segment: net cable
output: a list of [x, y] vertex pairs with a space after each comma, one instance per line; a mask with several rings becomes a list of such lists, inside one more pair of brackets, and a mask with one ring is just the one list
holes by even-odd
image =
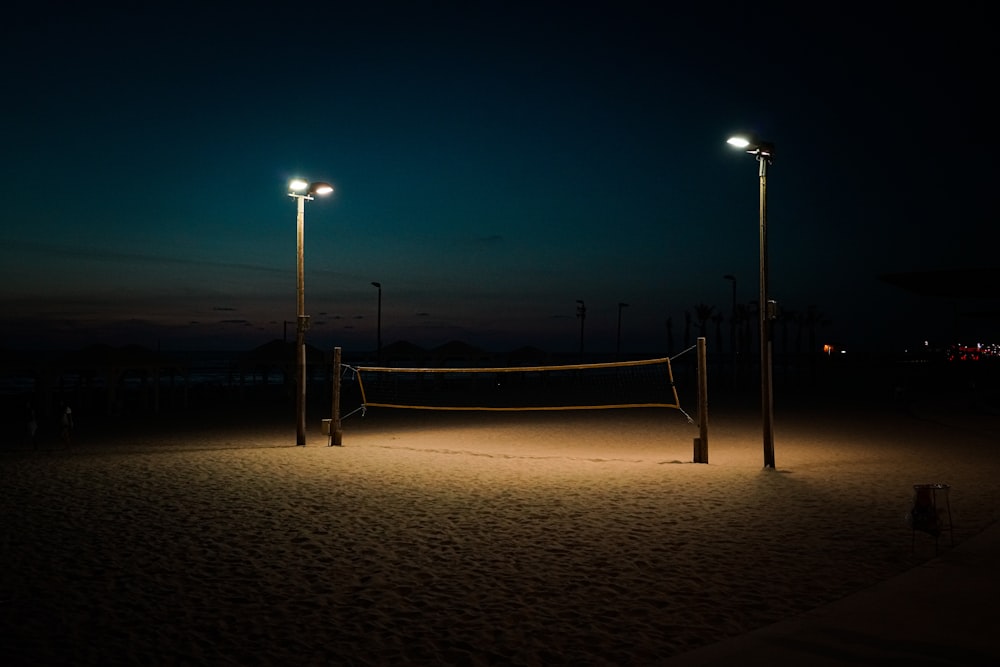
[[360, 407], [349, 414], [364, 413], [370, 407], [428, 410], [477, 411], [541, 411], [646, 408], [670, 408], [679, 410], [690, 423], [694, 420], [681, 408], [674, 380], [670, 356], [652, 359], [581, 364], [490, 367], [428, 367], [344, 366], [346, 378], [348, 371], [360, 399]]

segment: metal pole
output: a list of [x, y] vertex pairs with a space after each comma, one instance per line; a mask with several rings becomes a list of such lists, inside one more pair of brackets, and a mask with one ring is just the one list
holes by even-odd
[[376, 287], [378, 291], [377, 314], [377, 357], [378, 363], [381, 363], [382, 349], [381, 327], [382, 315], [382, 287], [380, 282], [372, 282], [371, 284]]
[[693, 463], [708, 463], [708, 401], [707, 378], [707, 360], [706, 337], [698, 337], [697, 342], [698, 388], [698, 415], [699, 437], [695, 439], [694, 456]]
[[615, 359], [618, 359], [618, 355], [620, 355], [622, 351], [622, 304], [618, 303], [618, 336], [615, 340]]
[[330, 446], [342, 446], [342, 426], [340, 412], [341, 382], [340, 380], [342, 371], [342, 347], [335, 347], [333, 356], [332, 413], [330, 438]]
[[732, 387], [736, 389], [738, 375], [737, 368], [738, 352], [736, 315], [737, 297], [736, 276], [732, 274], [726, 274], [723, 278], [732, 282], [731, 327], [730, 325], [731, 333], [732, 369]]
[[771, 320], [769, 312], [768, 291], [767, 211], [767, 167], [770, 156], [758, 152], [760, 191], [760, 275], [759, 320], [762, 420], [764, 460], [764, 468], [775, 468], [773, 433], [773, 409]]
[[617, 329], [616, 346], [616, 361], [620, 353], [621, 331], [622, 303], [618, 303], [618, 308]]
[[620, 354], [621, 333], [622, 311], [623, 308], [628, 306], [628, 303], [619, 302], [618, 305], [617, 337], [616, 342], [616, 361]]
[[296, 446], [306, 446], [306, 419], [305, 415], [306, 405], [306, 358], [305, 339], [306, 319], [304, 302], [304, 205], [305, 197], [297, 195], [297, 325], [296, 329], [297, 371], [297, 388], [296, 397], [297, 427]]

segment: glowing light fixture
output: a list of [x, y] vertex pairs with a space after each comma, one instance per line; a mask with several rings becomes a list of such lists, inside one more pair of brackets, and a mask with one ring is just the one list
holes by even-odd
[[296, 178], [290, 181], [289, 186], [289, 195], [293, 197], [304, 197], [307, 199], [312, 199], [312, 195], [326, 195], [332, 193], [334, 189], [333, 186], [325, 182], [309, 182], [303, 179]]
[[764, 157], [769, 160], [773, 157], [774, 147], [770, 142], [760, 141], [755, 138], [738, 135], [730, 137], [726, 143], [736, 148], [745, 149], [747, 153], [753, 154], [759, 157]]

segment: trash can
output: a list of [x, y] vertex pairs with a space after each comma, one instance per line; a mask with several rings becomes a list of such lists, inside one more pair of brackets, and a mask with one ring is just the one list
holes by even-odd
[[913, 505], [908, 515], [909, 522], [912, 529], [911, 551], [915, 544], [915, 533], [919, 531], [931, 535], [935, 540], [935, 554], [938, 547], [938, 541], [942, 532], [948, 531], [952, 547], [954, 544], [952, 522], [949, 497], [950, 485], [941, 483], [933, 484], [917, 484], [913, 486], [914, 492]]

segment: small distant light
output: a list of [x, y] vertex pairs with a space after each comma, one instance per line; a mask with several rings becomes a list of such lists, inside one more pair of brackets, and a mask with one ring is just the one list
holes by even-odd
[[293, 179], [289, 184], [289, 189], [295, 191], [301, 191], [307, 189], [309, 186], [308, 182], [302, 179]]
[[320, 195], [325, 195], [333, 192], [333, 188], [330, 184], [326, 183], [314, 183], [310, 189], [312, 193]]
[[743, 137], [735, 136], [728, 139], [727, 143], [735, 147], [740, 148], [746, 148], [750, 145], [750, 141]]

